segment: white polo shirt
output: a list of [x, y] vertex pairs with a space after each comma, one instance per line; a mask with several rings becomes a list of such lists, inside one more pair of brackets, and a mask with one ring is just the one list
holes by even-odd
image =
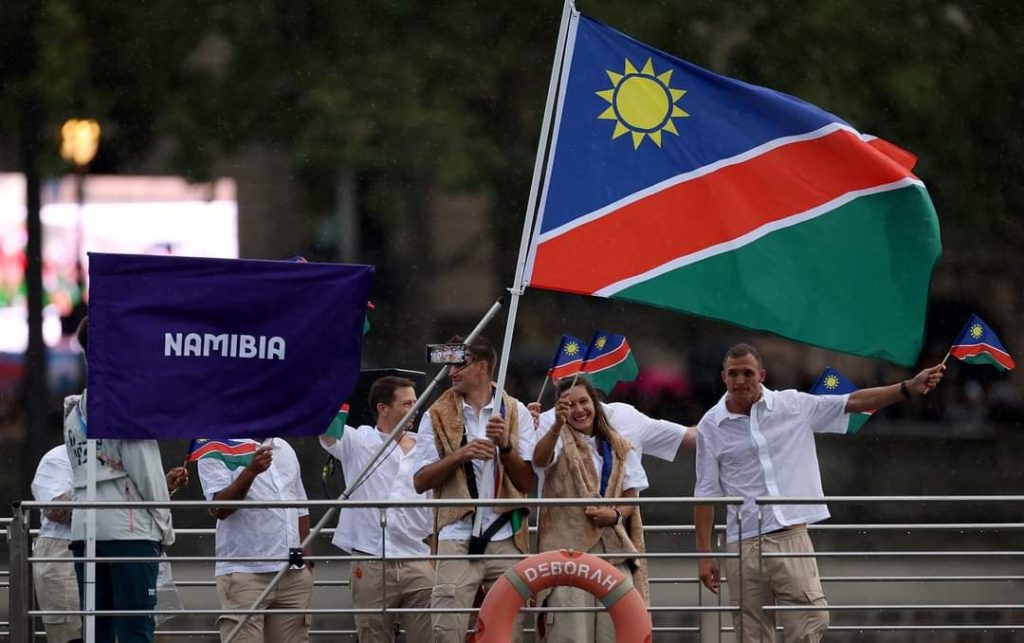
[[[636, 449], [634, 448], [629, 450], [624, 464], [625, 468], [622, 486], [623, 491], [634, 489], [639, 493], [649, 487], [649, 482]], [[605, 460], [597, 448], [597, 440], [594, 436], [582, 435], [583, 440], [587, 447], [599, 478]], [[539, 467], [534, 462], [533, 467], [536, 472], [541, 473], [555, 464], [565, 449], [560, 435], [555, 445], [551, 461], [546, 467]]]
[[[600, 403], [609, 423], [616, 431], [630, 442], [639, 456], [649, 455], [670, 462], [674, 461], [687, 430], [685, 426], [669, 421], [651, 418], [628, 403]], [[543, 436], [555, 422], [555, 411], [553, 407], [540, 415], [539, 436]]]
[[[355, 500], [424, 500], [431, 497], [431, 493], [417, 494], [412, 483], [415, 446], [406, 454], [395, 441], [388, 446], [372, 473], [350, 496]], [[416, 556], [429, 554], [429, 546], [422, 541], [432, 533], [433, 511], [425, 507], [386, 508], [387, 518], [384, 534], [384, 551], [389, 556]], [[381, 508], [348, 508], [341, 511], [332, 544], [350, 553], [359, 552], [379, 556], [382, 552], [382, 532], [380, 524]], [[329, 447], [321, 440], [321, 446], [340, 461], [348, 485], [360, 475], [388, 436], [374, 427], [364, 425], [359, 427], [345, 426], [342, 436]], [[415, 441], [416, 433], [408, 433]]]
[[[423, 414], [419, 429], [419, 437], [414, 454], [414, 471], [439, 461], [441, 457], [437, 447], [430, 412]], [[533, 425], [532, 417], [524, 404], [516, 400], [518, 421], [518, 443], [516, 447], [518, 455], [525, 461], [531, 461], [536, 431]], [[463, 401], [463, 420], [466, 433], [467, 442], [477, 438], [486, 439], [486, 425], [492, 414], [493, 398], [479, 413], [469, 404]], [[441, 529], [438, 536], [439, 540], [468, 540], [472, 533], [473, 517], [469, 516], [461, 521], [448, 525]], [[495, 488], [493, 479], [483, 479], [483, 460], [472, 460], [473, 468], [480, 498], [494, 498]], [[480, 510], [484, 530], [496, 520], [499, 514], [490, 507], [484, 506]], [[492, 541], [499, 541], [511, 538], [513, 534], [510, 524], [506, 524], [493, 536]], [[495, 450], [495, 466], [500, 467], [500, 457]]]
[[[307, 508], [243, 508], [216, 523], [216, 553], [219, 559], [243, 556], [287, 558], [290, 549], [301, 545], [298, 528], [298, 517], [308, 515]], [[307, 496], [301, 480], [300, 468], [295, 452], [284, 439], [273, 438], [273, 462], [267, 470], [256, 476], [244, 500], [259, 501], [307, 500]], [[198, 461], [198, 469], [203, 492], [207, 500], [212, 500], [215, 495], [229, 486], [243, 472], [244, 466], [231, 471], [221, 460], [206, 458]], [[276, 572], [281, 568], [282, 562], [237, 562], [223, 560], [216, 563], [215, 576], [221, 576], [237, 572], [252, 573]]]
[[[67, 500], [71, 499], [73, 483], [73, 472], [65, 445], [62, 444], [48, 451], [40, 460], [31, 484], [31, 491], [34, 499], [41, 502], [50, 501], [60, 497]], [[55, 522], [49, 519], [41, 511], [41, 525], [38, 537], [44, 537], [71, 540], [71, 524]]]
[[[745, 499], [740, 509], [730, 504], [727, 514], [727, 542], [735, 542], [739, 538], [741, 524], [743, 538], [756, 536], [758, 527], [756, 497], [823, 497], [823, 492], [813, 433], [845, 433], [848, 421], [845, 407], [849, 395], [812, 395], [792, 390], [774, 391], [763, 387], [762, 398], [753, 405], [750, 416], [732, 413], [726, 409], [725, 395], [701, 420], [698, 426], [695, 497], [739, 496]], [[765, 505], [763, 513], [762, 534], [795, 524], [820, 522], [830, 516], [826, 504], [810, 505]]]

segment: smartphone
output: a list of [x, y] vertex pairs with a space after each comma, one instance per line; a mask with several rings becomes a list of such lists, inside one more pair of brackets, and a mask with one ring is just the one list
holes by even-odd
[[466, 344], [456, 343], [454, 344], [428, 344], [426, 348], [426, 363], [433, 364], [460, 365], [466, 363], [466, 357], [467, 350]]

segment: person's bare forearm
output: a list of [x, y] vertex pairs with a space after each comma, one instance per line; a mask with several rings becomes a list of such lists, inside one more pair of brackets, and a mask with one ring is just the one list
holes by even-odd
[[422, 467], [414, 476], [414, 487], [417, 493], [422, 493], [440, 487], [462, 463], [459, 452], [455, 451], [434, 463]]
[[845, 409], [847, 413], [860, 413], [878, 410], [905, 399], [899, 383], [892, 385], [861, 389], [850, 394]]
[[521, 458], [514, 448], [509, 453], [501, 455], [501, 462], [514, 486], [522, 493], [528, 493], [532, 488], [534, 479], [532, 467]]
[[557, 424], [549, 430], [536, 443], [533, 455], [533, 463], [539, 467], [544, 468], [551, 464], [554, 452], [557, 442], [560, 430]]
[[[246, 467], [239, 475], [229, 486], [214, 495], [213, 500], [241, 500], [245, 498], [256, 476], [256, 474]], [[211, 514], [216, 518], [221, 520], [226, 518], [233, 514], [237, 509], [235, 508], [216, 508], [211, 510]]]
[[705, 504], [703, 505], [695, 505], [694, 512], [694, 520], [697, 551], [703, 553], [711, 553], [712, 532], [715, 510], [714, 505]]

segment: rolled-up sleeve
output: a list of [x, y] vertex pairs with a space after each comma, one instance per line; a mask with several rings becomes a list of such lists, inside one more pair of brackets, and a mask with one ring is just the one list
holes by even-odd
[[694, 491], [694, 497], [722, 497], [724, 494], [721, 486], [718, 459], [709, 433], [715, 429], [710, 422], [702, 420], [698, 427], [696, 454], [696, 481]]

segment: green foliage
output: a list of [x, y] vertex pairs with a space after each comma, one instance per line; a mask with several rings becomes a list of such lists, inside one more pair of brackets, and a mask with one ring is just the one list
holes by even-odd
[[[453, 188], [486, 188], [498, 197], [495, 224], [510, 232], [519, 227], [531, 174], [561, 5], [557, 0], [485, 3], [467, 1], [295, 2], [288, 0], [156, 0], [144, 3], [42, 0], [3, 5], [0, 71], [6, 93], [0, 100], [0, 128], [13, 127], [19, 99], [34, 91], [51, 127], [79, 112], [98, 116], [105, 127], [102, 154], [111, 167], [135, 163], [164, 141], [171, 169], [197, 179], [209, 176], [215, 159], [244, 146], [263, 143], [287, 150], [295, 170], [309, 186], [315, 211], [329, 208], [335, 172], [344, 165], [387, 185], [408, 176]], [[579, 8], [648, 43], [720, 72], [785, 91], [829, 109], [862, 130], [888, 138], [920, 155], [919, 171], [937, 199], [944, 225], [968, 232], [1020, 234], [1016, 206], [1024, 196], [1010, 172], [1024, 157], [1019, 111], [1024, 95], [1024, 81], [1018, 71], [1024, 50], [1022, 5], [994, 0], [966, 3], [757, 0], [729, 3], [581, 2]], [[38, 51], [36, 67], [28, 72], [26, 48]]]

